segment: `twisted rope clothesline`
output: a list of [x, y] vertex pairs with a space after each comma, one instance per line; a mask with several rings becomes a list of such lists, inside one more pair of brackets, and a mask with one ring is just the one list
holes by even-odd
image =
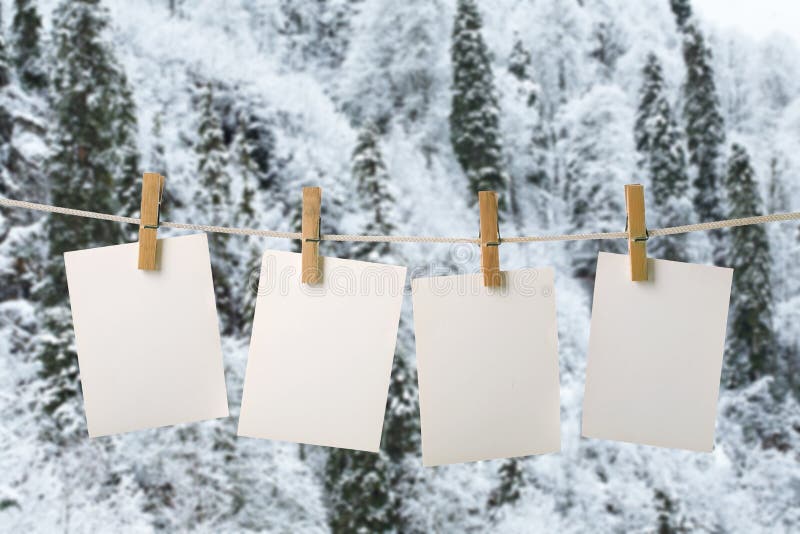
[[[800, 220], [800, 212], [789, 212], [694, 224], [649, 230], [649, 237], [663, 236], [741, 226], [785, 221]], [[438, 243], [480, 243], [479, 238], [462, 237], [402, 236], [339, 234], [323, 234], [320, 240], [333, 241], [371, 242]], [[20, 208], [51, 213], [140, 225], [140, 219], [23, 201], [4, 198], [0, 198], [0, 206]], [[265, 237], [289, 239], [302, 239], [301, 233], [193, 224], [161, 221], [160, 227], [239, 235], [251, 235]], [[504, 237], [500, 240], [505, 243], [513, 243], [610, 239], [628, 239], [628, 231], [613, 232], [509, 237]]]

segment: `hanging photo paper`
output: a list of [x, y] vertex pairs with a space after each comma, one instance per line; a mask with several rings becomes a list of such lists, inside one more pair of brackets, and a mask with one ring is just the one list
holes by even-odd
[[591, 324], [582, 427], [582, 436], [698, 451], [713, 450], [715, 419], [733, 269], [660, 260], [648, 259], [649, 281], [631, 282], [629, 256], [600, 252], [598, 259]]
[[75, 332], [81, 382], [89, 436], [93, 437], [228, 416], [227, 398], [207, 239], [205, 233], [158, 240], [159, 271], [138, 270], [138, 244], [134, 243], [64, 253], [66, 273]]
[[301, 254], [268, 250], [263, 257], [252, 335], [246, 371], [238, 435], [376, 452], [379, 448], [402, 301], [406, 268], [327, 257], [320, 258], [322, 266], [322, 283], [313, 285], [301, 284]]
[[556, 312], [553, 269], [547, 268], [503, 271], [503, 287], [484, 288], [482, 274], [475, 274], [413, 279], [412, 289], [419, 381], [423, 464], [429, 466], [555, 452], [560, 450], [560, 418]]

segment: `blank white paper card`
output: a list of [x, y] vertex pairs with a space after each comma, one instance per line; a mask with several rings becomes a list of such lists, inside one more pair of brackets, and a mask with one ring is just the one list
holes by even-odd
[[207, 238], [205, 233], [157, 240], [159, 271], [138, 270], [138, 242], [64, 253], [65, 265], [76, 340], [79, 368], [89, 435], [93, 437], [228, 416], [226, 388]]
[[712, 451], [714, 443], [714, 429], [733, 269], [653, 259], [648, 259], [648, 282], [631, 282], [629, 256], [600, 252], [598, 259], [591, 324], [583, 413], [582, 436], [698, 451]]
[[301, 284], [301, 254], [268, 250], [263, 257], [253, 328], [246, 370], [238, 435], [376, 452], [379, 448], [401, 308], [406, 269], [401, 267], [321, 256], [322, 283], [313, 285]]
[[503, 288], [484, 288], [482, 274], [419, 278], [411, 281], [419, 379], [423, 465], [430, 466], [556, 452], [560, 450], [559, 378], [554, 273], [551, 268], [503, 271]]

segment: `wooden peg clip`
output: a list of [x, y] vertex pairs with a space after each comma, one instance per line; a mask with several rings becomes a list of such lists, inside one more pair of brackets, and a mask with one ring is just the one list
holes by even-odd
[[321, 187], [304, 187], [302, 193], [302, 283], [311, 284], [318, 284], [322, 278], [319, 260], [319, 247], [321, 231]]
[[645, 219], [644, 187], [639, 184], [627, 184], [625, 188], [628, 239], [632, 281], [648, 281], [648, 265], [646, 247], [648, 236]]
[[138, 270], [157, 270], [156, 256], [157, 244], [157, 232], [160, 220], [160, 207], [163, 197], [165, 178], [158, 173], [144, 173], [143, 177], [139, 239]]
[[485, 287], [500, 287], [502, 280], [499, 263], [499, 246], [501, 241], [500, 237], [498, 219], [498, 204], [496, 191], [479, 191], [480, 231], [481, 270], [482, 270]]

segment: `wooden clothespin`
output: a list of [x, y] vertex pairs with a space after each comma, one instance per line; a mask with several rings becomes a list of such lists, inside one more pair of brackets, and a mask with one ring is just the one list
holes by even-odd
[[160, 221], [160, 207], [163, 197], [165, 178], [158, 173], [144, 173], [143, 177], [139, 239], [138, 270], [157, 270], [156, 258], [157, 242], [157, 231]]
[[481, 269], [483, 273], [484, 287], [498, 287], [503, 283], [499, 264], [499, 246], [501, 241], [500, 237], [498, 219], [498, 204], [496, 191], [481, 191], [478, 193], [479, 199], [480, 223], [480, 235]]
[[304, 187], [302, 193], [302, 283], [311, 284], [316, 284], [323, 280], [319, 262], [319, 247], [321, 232], [321, 187]]
[[645, 219], [644, 187], [639, 184], [627, 184], [625, 188], [628, 240], [632, 281], [648, 281], [648, 265], [646, 247], [648, 236]]

